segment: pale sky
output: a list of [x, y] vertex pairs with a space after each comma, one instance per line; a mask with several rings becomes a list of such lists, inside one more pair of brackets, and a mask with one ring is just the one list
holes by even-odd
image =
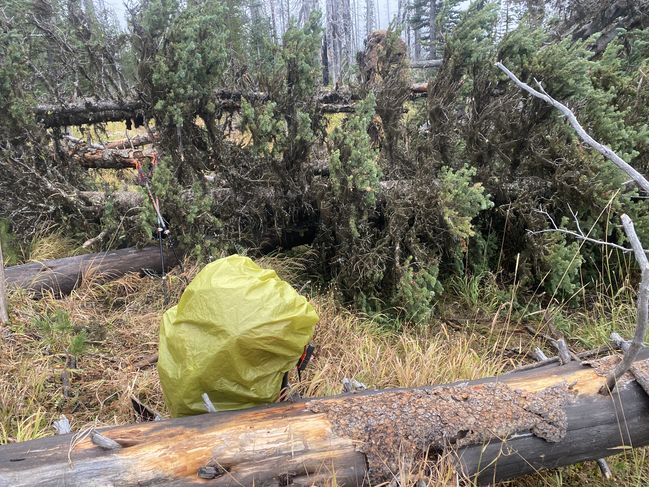
[[[375, 9], [377, 13], [377, 28], [386, 28], [393, 17], [397, 13], [398, 5], [398, 0], [374, 0], [375, 4]], [[122, 27], [126, 27], [126, 10], [124, 6], [124, 0], [104, 0], [106, 6], [114, 11]], [[351, 0], [352, 8], [359, 8], [363, 13], [366, 0]], [[462, 9], [466, 9], [471, 1], [465, 0], [458, 5]], [[290, 4], [298, 4], [295, 0]], [[324, 9], [324, 4], [320, 6]]]
[[119, 20], [121, 26], [125, 28], [126, 22], [126, 10], [124, 6], [124, 0], [104, 0], [106, 7], [114, 11], [118, 20]]
[[[398, 5], [398, 0], [375, 0], [378, 13], [378, 28], [386, 28], [388, 24], [388, 11], [391, 17], [396, 14]], [[126, 10], [124, 7], [124, 0], [104, 0], [107, 7], [114, 11], [122, 26], [125, 26]], [[357, 0], [357, 6], [364, 6], [364, 0]]]

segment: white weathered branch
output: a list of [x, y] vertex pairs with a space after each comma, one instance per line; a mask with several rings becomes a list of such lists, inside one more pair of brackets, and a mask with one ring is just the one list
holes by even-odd
[[638, 237], [635, 231], [633, 222], [629, 216], [624, 213], [621, 218], [624, 229], [633, 249], [635, 258], [641, 270], [641, 280], [638, 292], [637, 305], [636, 328], [634, 336], [628, 348], [625, 352], [622, 360], [607, 377], [606, 383], [602, 390], [604, 392], [612, 390], [620, 377], [629, 370], [642, 347], [646, 334], [649, 315], [649, 261]]
[[556, 100], [546, 93], [539, 83], [539, 87], [543, 92], [536, 90], [520, 80], [506, 67], [499, 62], [495, 65], [500, 69], [519, 87], [530, 94], [546, 102], [561, 111], [566, 117], [571, 125], [583, 141], [599, 152], [615, 164], [619, 168], [628, 174], [645, 192], [649, 193], [649, 181], [639, 172], [619, 156], [609, 147], [594, 140], [585, 130], [581, 125], [572, 111], [566, 106]]
[[535, 235], [546, 233], [561, 233], [572, 237], [579, 240], [616, 249], [626, 253], [632, 252], [633, 248], [628, 248], [617, 244], [593, 238], [586, 234], [582, 230], [576, 213], [571, 210], [572, 215], [576, 226], [577, 231], [568, 230], [559, 226], [548, 212], [544, 210], [535, 210], [539, 213], [544, 215], [550, 223], [552, 227], [550, 228], [536, 231], [528, 230], [528, 234]]

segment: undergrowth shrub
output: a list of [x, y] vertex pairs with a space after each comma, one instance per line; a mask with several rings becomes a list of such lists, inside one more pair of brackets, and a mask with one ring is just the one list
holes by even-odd
[[50, 349], [52, 354], [62, 353], [69, 357], [77, 358], [85, 351], [87, 344], [87, 335], [85, 330], [76, 330], [71, 320], [69, 314], [64, 310], [58, 309], [53, 312], [34, 318], [33, 325], [41, 335], [43, 341]]
[[417, 269], [411, 265], [412, 258], [410, 256], [405, 262], [401, 271], [401, 275], [393, 299], [393, 305], [403, 313], [405, 320], [413, 322], [423, 322], [429, 318], [433, 312], [437, 296], [444, 290], [438, 279], [439, 269], [436, 265], [431, 265], [427, 267], [421, 267]]

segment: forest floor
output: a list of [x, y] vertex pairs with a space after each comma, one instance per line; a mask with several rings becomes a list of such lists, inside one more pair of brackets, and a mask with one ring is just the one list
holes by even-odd
[[[370, 317], [344, 309], [336, 298], [334, 290], [319, 286], [309, 269], [309, 250], [302, 256], [274, 256], [257, 260], [262, 267], [269, 267], [309, 297], [320, 317], [314, 337], [317, 353], [296, 389], [305, 396], [340, 394], [343, 377], [354, 378], [372, 388], [409, 387], [476, 378], [497, 374], [533, 360], [529, 353], [538, 345], [550, 356], [554, 354], [547, 337], [561, 332], [575, 352], [604, 344], [613, 330], [630, 337], [635, 319], [634, 286], [630, 283], [614, 294], [602, 289], [595, 300], [587, 294], [575, 295], [568, 304], [556, 304], [546, 296], [522, 296], [515, 284], [509, 287], [497, 286], [495, 277], [488, 275], [447, 282], [443, 301], [439, 303], [431, 319], [416, 326], [399, 323], [385, 316]], [[200, 268], [187, 260], [182, 271], [177, 267], [169, 276], [169, 298], [166, 304], [159, 277], [129, 275], [105, 284], [88, 282], [64, 299], [31, 300], [22, 290], [9, 293], [10, 317], [9, 335], [0, 341], [0, 444], [54, 435], [53, 422], [63, 413], [71, 422], [74, 431], [96, 425], [116, 425], [135, 421], [132, 396], [163, 416], [167, 415], [155, 365], [149, 359], [157, 350], [159, 322], [165, 310], [177, 302], [183, 289]], [[614, 474], [614, 481], [602, 481], [595, 461], [514, 480], [505, 485], [534, 486], [639, 486], [649, 484], [649, 469], [644, 462], [648, 449], [630, 450], [608, 460]], [[74, 243], [52, 233], [32, 243], [27, 260], [41, 260], [75, 253]], [[76, 363], [71, 362], [69, 356], [76, 355]]]

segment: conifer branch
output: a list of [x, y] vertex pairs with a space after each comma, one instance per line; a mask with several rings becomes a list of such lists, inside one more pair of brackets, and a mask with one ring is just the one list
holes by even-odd
[[572, 111], [567, 107], [553, 98], [543, 90], [540, 83], [537, 82], [541, 91], [536, 90], [527, 84], [518, 79], [510, 70], [501, 63], [497, 61], [496, 66], [501, 70], [519, 87], [530, 94], [546, 102], [556, 108], [564, 114], [573, 128], [584, 142], [599, 152], [615, 164], [619, 168], [628, 174], [645, 192], [649, 193], [649, 181], [640, 173], [618, 155], [609, 147], [594, 140], [585, 130], [581, 125]]

